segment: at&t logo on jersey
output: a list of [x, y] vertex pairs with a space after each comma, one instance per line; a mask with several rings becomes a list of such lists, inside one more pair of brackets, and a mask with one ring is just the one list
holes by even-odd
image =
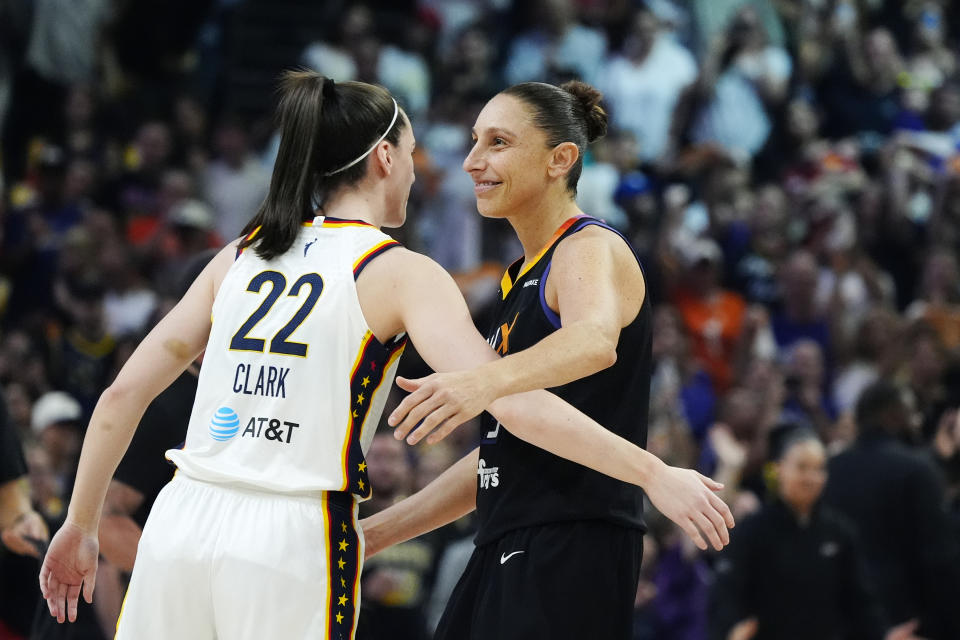
[[251, 417], [240, 434], [240, 418], [237, 413], [228, 407], [221, 407], [215, 414], [210, 423], [209, 432], [213, 439], [220, 442], [231, 440], [239, 433], [241, 438], [263, 439], [289, 444], [293, 437], [294, 431], [300, 427], [299, 423], [266, 417]]
[[493, 467], [487, 468], [485, 460], [481, 458], [478, 463], [478, 468], [479, 484], [481, 489], [488, 489], [492, 487], [496, 488], [499, 484], [499, 467]]
[[234, 437], [238, 432], [240, 423], [239, 417], [236, 412], [228, 407], [221, 407], [217, 411], [211, 421], [209, 431], [212, 438], [217, 441], [227, 441]]
[[276, 418], [260, 417], [250, 417], [250, 419], [240, 436], [246, 438], [264, 438], [267, 440], [289, 444], [294, 434], [294, 430], [300, 427], [298, 423], [287, 421], [282, 421]]

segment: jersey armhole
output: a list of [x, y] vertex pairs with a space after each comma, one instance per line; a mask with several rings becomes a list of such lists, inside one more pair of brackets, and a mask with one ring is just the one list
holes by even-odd
[[549, 307], [545, 298], [545, 287], [552, 265], [552, 255], [551, 260], [548, 264], [540, 280], [538, 288], [539, 298], [542, 310], [547, 319], [555, 329], [559, 329], [562, 325], [560, 316], [554, 310]]
[[[646, 276], [642, 262], [633, 246], [621, 232], [600, 220], [592, 218], [584, 218], [568, 233], [566, 237], [578, 232], [588, 226], [595, 225], [608, 230], [619, 236], [626, 244], [634, 256], [641, 271], [641, 274], [646, 282]], [[554, 329], [558, 329], [562, 327], [562, 322], [559, 314], [549, 307], [545, 297], [545, 290], [546, 284], [552, 265], [552, 254], [539, 283], [539, 299], [543, 313]]]
[[378, 256], [393, 248], [402, 247], [399, 242], [390, 238], [375, 245], [362, 254], [354, 263], [353, 268], [354, 280], [356, 281], [363, 270]]

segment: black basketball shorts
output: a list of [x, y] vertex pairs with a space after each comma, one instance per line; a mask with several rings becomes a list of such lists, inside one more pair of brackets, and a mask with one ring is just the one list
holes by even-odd
[[629, 640], [632, 632], [632, 617], [642, 554], [642, 531], [599, 521], [575, 521], [524, 528], [510, 532], [498, 540], [475, 549], [464, 573], [454, 590], [438, 626], [434, 640]]

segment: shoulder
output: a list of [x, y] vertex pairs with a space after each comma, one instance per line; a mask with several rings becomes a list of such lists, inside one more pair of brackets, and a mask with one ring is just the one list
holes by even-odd
[[748, 538], [755, 536], [769, 527], [773, 519], [772, 508], [770, 504], [764, 504], [760, 509], [744, 517], [742, 521], [737, 523], [736, 530], [738, 536]]
[[374, 281], [382, 285], [388, 286], [392, 289], [408, 290], [412, 287], [423, 287], [439, 281], [453, 280], [450, 275], [437, 263], [427, 256], [410, 250], [398, 244], [390, 244], [391, 249], [378, 254], [372, 259], [360, 275], [358, 279], [358, 284]]
[[821, 505], [820, 510], [820, 515], [821, 521], [828, 532], [837, 535], [845, 541], [852, 544], [856, 543], [858, 537], [856, 524], [840, 511], [828, 505]]
[[[438, 270], [443, 271], [442, 267], [437, 263], [427, 256], [411, 250], [393, 241], [390, 244], [395, 248], [384, 253], [378, 258], [374, 264], [387, 265], [393, 268], [403, 268], [405, 271], [395, 274], [399, 277], [404, 277], [409, 272], [405, 270], [417, 271], [432, 270]], [[392, 241], [388, 236], [385, 236], [384, 242]]]
[[563, 265], [612, 260], [618, 269], [626, 267], [629, 261], [640, 267], [632, 248], [624, 238], [616, 232], [604, 226], [594, 224], [590, 224], [561, 240], [558, 244], [553, 255], [553, 262]]
[[912, 450], [904, 448], [900, 454], [903, 460], [903, 465], [911, 479], [926, 490], [932, 490], [942, 486], [943, 480], [941, 473], [936, 464], [929, 453], [925, 451]]
[[736, 528], [731, 531], [731, 544], [721, 553], [725, 557], [745, 557], [760, 553], [770, 544], [776, 544], [777, 536], [773, 529], [772, 520], [768, 505], [749, 515], [738, 521]]
[[668, 62], [676, 66], [675, 71], [679, 70], [686, 74], [697, 71], [697, 65], [696, 60], [693, 55], [686, 47], [672, 39], [670, 36], [661, 33], [657, 38], [654, 47], [654, 51], [658, 56], [662, 62]]
[[[237, 238], [222, 248], [210, 261], [198, 277], [197, 281], [204, 279], [212, 289], [214, 295], [219, 289], [227, 273], [238, 258], [238, 251], [243, 238]], [[252, 251], [252, 248], [249, 247], [243, 251]]]

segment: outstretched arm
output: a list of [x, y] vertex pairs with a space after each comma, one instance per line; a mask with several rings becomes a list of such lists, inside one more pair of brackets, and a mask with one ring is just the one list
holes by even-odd
[[474, 449], [417, 493], [360, 522], [365, 539], [365, 556], [369, 557], [384, 549], [431, 531], [459, 518], [475, 509], [477, 484], [475, 479], [479, 456], [479, 449]]
[[123, 367], [114, 382], [103, 392], [92, 414], [81, 453], [76, 480], [65, 523], [52, 540], [40, 571], [40, 587], [51, 614], [61, 622], [67, 619], [75, 621], [81, 585], [85, 599], [91, 603], [95, 580], [99, 545], [97, 535], [104, 499], [110, 479], [130, 443], [134, 431], [149, 403], [187, 368], [205, 347], [210, 328], [210, 315], [217, 286], [234, 258], [235, 246], [230, 245], [211, 261], [182, 299], [157, 325], [140, 344]]
[[[550, 452], [610, 476], [642, 487], [658, 509], [687, 532], [699, 547], [708, 547], [698, 527], [718, 549], [729, 541], [727, 528], [733, 526], [733, 519], [727, 506], [713, 493], [722, 487], [692, 470], [669, 467], [653, 455], [606, 429], [553, 394], [540, 390], [500, 398], [490, 406], [490, 412], [516, 436]], [[379, 338], [388, 338], [405, 328], [426, 363], [437, 371], [465, 369], [496, 360], [497, 356], [474, 327], [465, 303], [452, 278], [435, 263], [425, 257], [397, 248], [381, 256], [364, 271], [358, 283], [361, 305], [369, 325]], [[474, 469], [467, 469], [473, 482]]]
[[556, 387], [591, 375], [612, 365], [616, 360], [616, 350], [621, 329], [634, 320], [646, 296], [643, 277], [633, 253], [622, 239], [600, 227], [589, 227], [561, 242], [555, 251], [545, 289], [545, 299], [561, 318], [562, 326], [531, 347], [468, 369], [435, 374], [418, 381], [397, 380], [402, 388], [412, 391], [390, 415], [388, 423], [395, 426], [400, 437], [409, 437], [414, 444], [431, 432], [441, 439], [459, 425], [485, 410], [495, 399], [512, 393]]

